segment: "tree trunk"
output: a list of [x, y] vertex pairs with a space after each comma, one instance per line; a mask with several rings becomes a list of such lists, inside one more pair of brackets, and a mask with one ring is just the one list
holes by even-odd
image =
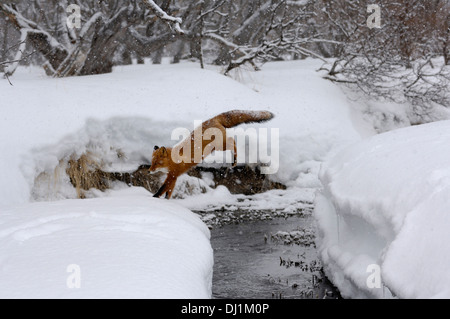
[[[8, 41], [9, 25], [6, 21], [5, 23], [5, 30], [3, 36], [4, 36], [2, 46], [0, 58], [0, 62], [6, 61], [8, 58], [7, 52], [8, 48]], [[4, 66], [2, 65], [0, 65], [0, 72], [3, 72], [4, 68]]]
[[0, 11], [7, 16], [11, 24], [21, 33], [24, 28], [28, 35], [27, 39], [34, 49], [45, 57], [48, 61], [52, 68], [56, 70], [68, 56], [68, 52], [67, 49], [48, 33], [38, 27], [35, 23], [31, 23], [14, 10], [11, 10], [4, 5], [0, 4]]
[[152, 63], [155, 64], [161, 64], [162, 61], [163, 49], [161, 48], [157, 50], [154, 54], [152, 58]]
[[114, 65], [113, 60], [115, 53], [120, 46], [123, 38], [125, 37], [128, 27], [126, 19], [128, 10], [124, 9], [111, 20], [109, 20], [106, 24], [103, 19], [97, 21], [89, 52], [88, 53], [83, 67], [80, 72], [80, 75], [87, 75], [109, 73], [111, 72]]
[[447, 30], [445, 40], [444, 39], [443, 52], [444, 60], [446, 65], [450, 65], [450, 15], [447, 19], [446, 24]]
[[63, 62], [67, 57], [68, 53], [63, 47], [55, 46], [51, 43], [51, 39], [49, 39], [46, 35], [39, 33], [29, 33], [28, 38], [33, 48], [42, 54], [48, 61], [52, 67], [56, 70]]
[[181, 41], [177, 44], [176, 48], [176, 52], [173, 57], [172, 63], [174, 64], [179, 63], [181, 59], [183, 54], [184, 48], [185, 45], [183, 41]]

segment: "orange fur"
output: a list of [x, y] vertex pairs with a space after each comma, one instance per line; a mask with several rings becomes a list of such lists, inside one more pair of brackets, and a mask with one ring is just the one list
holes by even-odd
[[[166, 169], [168, 170], [166, 179], [164, 183], [153, 197], [159, 197], [166, 193], [167, 200], [171, 197], [177, 178], [191, 168], [197, 165], [198, 161], [194, 160], [195, 156], [194, 130], [189, 137], [180, 142], [178, 146], [183, 149], [183, 146], [190, 146], [191, 154], [190, 160], [186, 161], [174, 162], [172, 159], [172, 154], [173, 148], [159, 147], [155, 146], [155, 149], [152, 155], [152, 162], [149, 170], [153, 172], [160, 169]], [[221, 131], [223, 139], [222, 144], [223, 150], [230, 149], [232, 145], [234, 152], [234, 165], [236, 165], [236, 146], [233, 137], [226, 139], [226, 129], [236, 126], [242, 123], [260, 122], [267, 121], [273, 118], [273, 113], [266, 111], [245, 111], [235, 110], [220, 114], [202, 123], [200, 137], [208, 128], [214, 128]], [[210, 147], [206, 148], [211, 142], [211, 140], [202, 139], [201, 144], [202, 150], [201, 155], [201, 159], [207, 157], [212, 151]], [[183, 154], [187, 156], [188, 154]]]

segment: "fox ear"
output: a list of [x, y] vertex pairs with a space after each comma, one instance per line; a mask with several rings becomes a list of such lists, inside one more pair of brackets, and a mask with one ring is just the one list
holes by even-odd
[[162, 147], [161, 148], [163, 155], [166, 155], [167, 153], [167, 151], [165, 147], [164, 146]]
[[154, 150], [155, 150], [159, 149], [159, 146], [154, 146]]

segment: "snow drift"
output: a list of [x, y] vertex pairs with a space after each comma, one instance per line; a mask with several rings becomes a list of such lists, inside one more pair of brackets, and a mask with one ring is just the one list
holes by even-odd
[[[48, 78], [42, 71], [34, 68], [18, 70], [12, 79], [14, 86], [10, 86], [6, 80], [0, 83], [1, 108], [0, 127], [2, 135], [0, 146], [0, 167], [5, 168], [0, 170], [0, 207], [25, 203], [31, 199], [35, 177], [44, 172], [52, 175], [61, 160], [73, 154], [79, 155], [88, 150], [95, 149], [108, 163], [114, 151], [120, 149], [125, 152], [129, 159], [125, 164], [136, 165], [142, 156], [150, 157], [155, 144], [175, 144], [170, 139], [172, 130], [178, 127], [192, 128], [194, 120], [206, 119], [221, 112], [244, 105], [252, 105], [255, 110], [261, 105], [258, 95], [244, 86], [213, 71], [201, 70], [194, 62], [179, 65], [141, 66], [118, 67], [113, 73], [95, 76], [56, 79]], [[51, 194], [45, 200], [51, 199], [72, 198], [68, 192], [63, 192], [63, 196]], [[124, 164], [116, 160], [116, 164]]]
[[[325, 163], [320, 177], [325, 189], [317, 195], [315, 213], [319, 228], [320, 250], [328, 275], [345, 297], [386, 297], [415, 298], [450, 297], [450, 274], [447, 269], [450, 262], [450, 247], [447, 241], [450, 224], [450, 175], [449, 160], [450, 120], [400, 129], [372, 137], [346, 149]], [[380, 279], [382, 283], [378, 288], [372, 281], [376, 275], [376, 265], [380, 270]]]
[[149, 197], [143, 188], [129, 188], [111, 192], [108, 197], [91, 199], [32, 203], [2, 211], [0, 235], [0, 298], [210, 298], [213, 261], [209, 230], [197, 215], [175, 204]]

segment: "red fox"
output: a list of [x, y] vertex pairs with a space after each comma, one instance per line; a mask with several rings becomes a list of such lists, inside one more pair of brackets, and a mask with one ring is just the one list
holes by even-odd
[[[196, 143], [196, 133], [199, 128], [193, 131], [190, 135], [179, 143], [176, 151], [174, 148], [154, 146], [151, 165], [149, 169], [150, 173], [160, 169], [167, 169], [167, 176], [165, 181], [159, 190], [155, 193], [153, 197], [159, 197], [166, 193], [166, 199], [170, 199], [178, 177], [199, 163], [213, 151], [209, 146], [211, 140], [202, 138], [201, 143]], [[227, 150], [233, 148], [233, 153], [234, 159], [233, 166], [235, 166], [237, 157], [234, 137], [226, 138], [226, 129], [236, 126], [243, 123], [262, 122], [270, 120], [274, 117], [273, 113], [266, 111], [256, 111], [235, 110], [222, 113], [202, 123], [200, 137], [209, 129], [215, 129], [222, 134], [216, 134], [222, 137], [222, 150]], [[179, 150], [180, 145], [182, 150], [187, 149], [191, 149], [190, 154], [184, 154], [186, 160], [180, 161], [181, 160], [174, 161], [174, 155], [184, 155]], [[201, 157], [200, 161], [194, 159], [198, 153], [201, 144]], [[213, 141], [217, 144], [221, 141]], [[173, 151], [179, 154], [172, 154]]]

